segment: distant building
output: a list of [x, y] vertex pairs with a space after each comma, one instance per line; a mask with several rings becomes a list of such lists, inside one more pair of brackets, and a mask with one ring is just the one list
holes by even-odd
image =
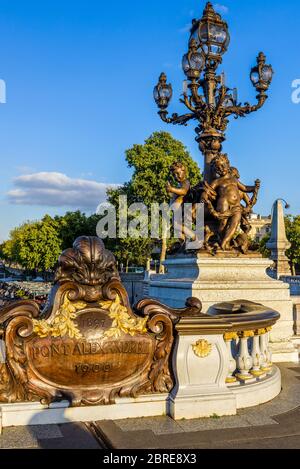
[[271, 215], [267, 217], [256, 214], [251, 214], [250, 218], [250, 222], [252, 227], [252, 229], [249, 234], [250, 238], [256, 242], [260, 242], [264, 237], [271, 234], [271, 224], [272, 222]]

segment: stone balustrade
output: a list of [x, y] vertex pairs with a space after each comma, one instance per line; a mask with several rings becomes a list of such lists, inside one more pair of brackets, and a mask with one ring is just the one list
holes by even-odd
[[226, 322], [226, 327], [230, 327], [229, 331], [224, 332], [224, 339], [226, 346], [229, 362], [228, 374], [226, 380], [226, 384], [231, 387], [243, 384], [250, 384], [266, 378], [271, 374], [273, 369], [272, 356], [270, 345], [270, 335], [272, 328], [280, 318], [280, 314], [261, 305], [245, 301], [235, 301], [235, 302], [219, 304], [214, 307], [210, 313], [215, 320], [219, 319]]
[[[55, 283], [42, 316], [39, 303], [23, 299], [0, 310], [0, 428], [10, 426], [104, 420], [116, 418], [138, 418], [150, 416], [168, 415], [177, 420], [229, 415], [235, 415], [238, 409], [259, 405], [275, 398], [281, 392], [281, 377], [279, 369], [272, 362], [269, 343], [271, 330], [281, 315], [269, 306], [243, 300], [215, 304], [208, 300], [205, 307], [197, 296], [188, 297], [185, 308], [169, 306], [151, 298], [142, 300], [132, 309], [125, 288], [118, 278], [113, 256], [98, 237], [80, 237], [74, 243], [73, 247], [60, 255]], [[231, 289], [231, 283], [243, 282], [243, 292], [251, 288], [247, 277], [237, 276], [237, 259], [225, 259], [218, 278], [212, 281], [216, 266], [211, 264], [206, 273], [206, 288], [224, 298], [218, 287]], [[252, 274], [266, 266], [265, 260], [248, 258], [244, 267], [254, 266]], [[219, 265], [222, 259], [209, 259], [205, 262]], [[231, 282], [223, 280], [227, 265]], [[270, 287], [269, 296], [275, 290]]]
[[[176, 343], [173, 353], [172, 365], [176, 380], [175, 388], [168, 394], [155, 394], [132, 399], [117, 398], [115, 405], [90, 407], [70, 407], [67, 401], [55, 403], [49, 408], [39, 403], [0, 404], [0, 423], [4, 426], [35, 424], [44, 424], [52, 422], [103, 420], [113, 418], [133, 418], [151, 416], [168, 415], [177, 420], [216, 416], [235, 415], [238, 409], [259, 405], [274, 399], [281, 391], [281, 377], [279, 369], [273, 364], [269, 344], [271, 328], [279, 318], [278, 313], [263, 306], [248, 302], [234, 302], [217, 305], [207, 314], [191, 316], [183, 314], [176, 326]], [[0, 339], [0, 363], [5, 361], [5, 347], [1, 347]]]
[[209, 314], [204, 314], [200, 317], [182, 317], [180, 321], [176, 326], [177, 332], [177, 341], [176, 352], [173, 358], [173, 367], [176, 373], [176, 387], [171, 393], [171, 416], [176, 419], [206, 417], [213, 415], [234, 415], [238, 409], [250, 407], [262, 404], [271, 400], [279, 394], [281, 389], [281, 378], [279, 369], [272, 362], [272, 356], [270, 348], [270, 333], [272, 328], [280, 318], [279, 313], [262, 305], [247, 301], [235, 301], [227, 303], [218, 304], [209, 310]]
[[271, 327], [237, 332], [229, 332], [224, 334], [224, 339], [226, 344], [230, 364], [226, 381], [227, 385], [232, 385], [236, 386], [237, 384], [254, 382], [259, 379], [266, 378], [272, 371], [273, 366], [272, 361], [272, 354], [269, 346], [269, 342]]

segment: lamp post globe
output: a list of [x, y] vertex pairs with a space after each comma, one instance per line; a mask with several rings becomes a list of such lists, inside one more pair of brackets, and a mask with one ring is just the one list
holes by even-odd
[[184, 83], [184, 92], [180, 102], [186, 106], [189, 112], [182, 115], [174, 113], [169, 117], [167, 109], [173, 94], [171, 85], [167, 83], [167, 76], [162, 72], [158, 83], [154, 90], [154, 98], [159, 110], [159, 115], [165, 123], [186, 126], [189, 121], [196, 120], [197, 124], [195, 129], [200, 150], [204, 155], [204, 180], [210, 182], [215, 176], [211, 163], [222, 151], [222, 144], [226, 138], [225, 133], [231, 116], [236, 118], [243, 117], [262, 108], [268, 97], [266, 93], [272, 81], [273, 71], [271, 65], [267, 65], [265, 56], [262, 52], [258, 55], [256, 66], [251, 69], [250, 78], [253, 85], [258, 92], [256, 104], [252, 105], [248, 103], [242, 104], [237, 101], [237, 88], [228, 88], [225, 84], [225, 73], [219, 74], [218, 69], [222, 62], [223, 55], [227, 51], [230, 41], [230, 36], [227, 22], [215, 10], [211, 2], [207, 2], [202, 17], [198, 20], [193, 20], [188, 44], [189, 48], [187, 53], [183, 56], [182, 63], [183, 71], [187, 79]]
[[203, 17], [199, 20], [194, 20], [192, 28], [190, 41], [194, 40], [202, 51], [207, 60], [212, 60], [219, 64], [222, 60], [222, 56], [226, 51], [229, 45], [230, 37], [227, 24], [218, 13], [216, 13], [211, 3], [207, 3], [203, 13]]

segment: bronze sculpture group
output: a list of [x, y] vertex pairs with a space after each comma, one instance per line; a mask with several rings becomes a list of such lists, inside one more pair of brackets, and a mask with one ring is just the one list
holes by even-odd
[[[167, 190], [170, 195], [177, 196], [177, 204], [203, 202], [205, 206], [205, 230], [204, 249], [213, 253], [219, 250], [227, 252], [236, 250], [246, 254], [249, 248], [248, 235], [251, 229], [250, 214], [257, 201], [261, 181], [256, 181], [254, 186], [248, 187], [241, 183], [238, 170], [230, 166], [228, 157], [221, 152], [230, 115], [236, 118], [243, 117], [262, 108], [268, 98], [267, 91], [272, 81], [273, 71], [271, 65], [266, 64], [266, 57], [261, 51], [257, 57], [257, 63], [250, 71], [250, 79], [257, 92], [257, 103], [253, 105], [247, 103], [243, 104], [238, 101], [237, 90], [229, 88], [225, 82], [225, 73], [218, 74], [218, 68], [230, 43], [230, 36], [227, 23], [215, 10], [212, 4], [207, 2], [201, 19], [193, 19], [187, 53], [183, 56], [182, 65], [186, 77], [183, 96], [179, 101], [187, 107], [188, 113], [181, 115], [174, 113], [170, 116], [168, 112], [168, 107], [173, 94], [172, 86], [167, 81], [166, 75], [162, 73], [154, 90], [154, 98], [159, 109], [158, 115], [166, 123], [176, 125], [184, 125], [193, 120], [197, 121], [196, 131], [199, 148], [204, 156], [204, 181], [192, 189], [184, 169], [178, 164], [171, 169], [180, 188], [168, 184]], [[186, 237], [184, 233], [179, 245], [183, 247]]]
[[[257, 201], [260, 185], [260, 181], [256, 180], [254, 186], [247, 186], [240, 182], [240, 175], [237, 169], [231, 166], [227, 155], [220, 154], [214, 158], [211, 164], [211, 171], [214, 176], [211, 182], [204, 181], [197, 186], [192, 188], [188, 178], [187, 170], [182, 163], [179, 162], [174, 164], [171, 169], [175, 179], [178, 183], [177, 187], [167, 184], [167, 191], [172, 197], [172, 202], [180, 206], [186, 203], [193, 203], [192, 215], [194, 218], [196, 212], [195, 207], [195, 203], [203, 203], [205, 210], [205, 229], [204, 250], [211, 252], [216, 252], [220, 249], [223, 251], [230, 251], [237, 250], [247, 255], [249, 244], [248, 235], [251, 230], [250, 217], [251, 212]], [[182, 248], [186, 239], [186, 235], [183, 229], [183, 236], [179, 247]], [[251, 199], [248, 194], [252, 194]]]
[[[202, 305], [198, 299], [189, 298], [184, 309], [171, 308], [153, 299], [144, 299], [132, 308], [118, 273], [116, 260], [98, 237], [79, 237], [72, 247], [63, 252], [59, 259], [54, 285], [42, 315], [36, 301], [24, 300], [3, 307], [0, 316], [0, 339], [5, 343], [6, 359], [0, 365], [0, 403], [38, 401], [47, 406], [54, 402], [67, 399], [72, 407], [115, 404], [118, 399], [157, 394], [167, 395], [178, 383], [173, 357], [177, 350], [178, 325], [181, 321], [182, 335], [222, 331], [235, 331], [239, 319], [244, 327], [245, 306], [237, 302], [218, 305], [220, 316], [210, 317], [201, 313]], [[204, 251], [214, 254], [234, 251], [247, 254], [249, 248], [250, 214], [257, 201], [260, 185], [259, 179], [252, 187], [241, 183], [239, 171], [231, 165], [227, 156], [221, 152], [228, 115], [243, 116], [260, 108], [267, 99], [266, 93], [272, 77], [271, 70], [265, 63], [265, 55], [259, 54], [257, 67], [252, 70], [252, 80], [259, 94], [257, 106], [238, 104], [216, 72], [221, 57], [228, 47], [229, 37], [227, 25], [208, 2], [201, 20], [193, 22], [188, 54], [184, 55], [183, 68], [189, 80], [190, 98], [185, 92], [183, 101], [191, 112], [183, 116], [173, 115], [170, 119], [166, 110], [172, 91], [163, 74], [155, 91], [155, 98], [160, 108], [160, 116], [166, 122], [183, 125], [193, 118], [199, 121], [197, 141], [205, 156], [204, 180], [195, 187], [191, 187], [186, 166], [179, 162], [174, 163], [171, 170], [178, 185], [167, 184], [167, 191], [180, 211], [186, 202], [192, 205], [192, 218], [196, 215], [198, 203], [204, 203], [205, 221]], [[274, 324], [279, 316], [275, 311], [259, 311], [259, 319], [251, 317], [256, 331]], [[178, 248], [183, 248], [191, 233], [184, 229]], [[201, 340], [192, 346], [195, 356], [205, 358], [201, 353]], [[224, 312], [234, 311], [234, 319], [224, 324]], [[204, 96], [198, 94], [200, 86], [204, 89]], [[204, 80], [199, 78], [204, 67]]]

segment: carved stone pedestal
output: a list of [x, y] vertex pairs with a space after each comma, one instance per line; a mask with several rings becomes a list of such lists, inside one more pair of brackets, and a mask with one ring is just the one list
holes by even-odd
[[222, 335], [201, 335], [200, 328], [196, 329], [192, 335], [185, 335], [186, 331], [186, 327], [194, 325], [188, 319], [180, 322], [177, 326], [178, 333], [177, 344], [177, 352], [174, 356], [173, 363], [173, 368], [177, 378], [177, 384], [170, 396], [170, 416], [176, 420], [185, 419], [192, 419], [217, 415], [227, 416], [236, 414], [236, 399], [233, 393], [227, 388], [225, 384], [229, 366], [229, 358], [224, 340]]
[[[207, 308], [213, 297], [209, 299], [209, 288], [213, 278], [214, 259], [205, 260], [204, 282], [194, 281], [192, 276], [183, 282], [178, 276], [173, 280], [165, 280], [171, 293], [184, 292], [184, 300], [177, 296], [178, 306], [187, 305], [181, 309], [169, 307], [153, 299], [143, 299], [132, 309], [125, 289], [118, 276], [115, 259], [98, 238], [82, 237], [76, 240], [72, 249], [65, 250], [60, 257], [54, 286], [44, 311], [40, 311], [37, 302], [26, 300], [17, 302], [0, 309], [0, 427], [24, 425], [33, 425], [169, 415], [175, 419], [234, 415], [238, 408], [262, 404], [277, 396], [281, 388], [280, 371], [272, 364], [269, 346], [269, 333], [280, 317], [278, 312], [258, 304], [246, 302], [215, 304], [210, 306], [210, 315], [201, 313], [202, 305], [199, 299], [203, 297]], [[198, 262], [182, 259], [182, 266], [197, 273]], [[228, 291], [233, 288], [236, 265], [234, 259]], [[198, 298], [188, 296], [188, 288], [198, 294]], [[217, 277], [213, 286], [222, 285], [221, 278]], [[174, 275], [179, 272], [175, 262]], [[202, 285], [206, 284], [206, 289], [199, 291]]]
[[298, 362], [298, 352], [291, 340], [294, 334], [293, 306], [288, 285], [283, 282], [270, 278], [266, 272], [273, 262], [256, 254], [246, 256], [229, 253], [220, 253], [216, 256], [205, 254], [177, 256], [169, 259], [165, 262], [167, 274], [152, 276], [149, 288], [149, 296], [177, 308], [182, 303], [186, 297], [193, 297], [201, 299], [204, 313], [209, 314], [216, 303], [233, 301], [242, 299], [262, 304], [279, 312], [281, 317], [271, 334], [272, 349], [274, 362]]

